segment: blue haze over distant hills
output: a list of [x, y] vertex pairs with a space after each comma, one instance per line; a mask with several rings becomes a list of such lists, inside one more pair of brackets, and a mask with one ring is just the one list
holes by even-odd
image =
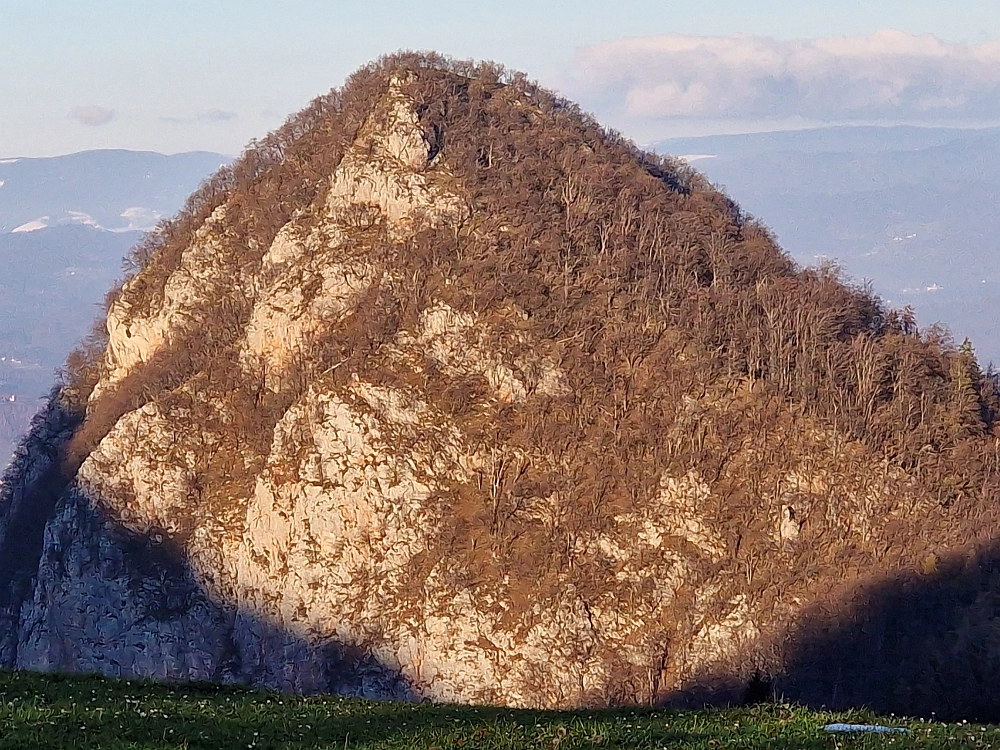
[[12, 232], [23, 226], [81, 224], [101, 227], [111, 231], [145, 230], [155, 225], [156, 220], [175, 213], [201, 180], [229, 161], [228, 157], [206, 152], [194, 152], [167, 156], [159, 153], [101, 149], [52, 158], [0, 159], [0, 234]]
[[1000, 129], [971, 130], [905, 127], [833, 127], [810, 130], [664, 140], [653, 145], [655, 151], [685, 157], [747, 210], [774, 230], [782, 246], [800, 263], [813, 265], [825, 258], [837, 261], [854, 281], [870, 280], [876, 292], [895, 307], [912, 306], [922, 327], [937, 321], [948, 326], [958, 342], [969, 336], [984, 363], [1000, 361]]
[[74, 345], [89, 332], [107, 290], [121, 274], [122, 257], [135, 242], [161, 218], [174, 214], [200, 182], [229, 160], [223, 155], [199, 152], [167, 156], [155, 153], [108, 150], [37, 159], [0, 159], [0, 467], [5, 465], [11, 449], [55, 379], [54, 374]]

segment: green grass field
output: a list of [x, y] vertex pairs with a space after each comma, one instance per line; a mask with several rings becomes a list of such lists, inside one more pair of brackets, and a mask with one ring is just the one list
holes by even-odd
[[[648, 709], [587, 712], [540, 712], [482, 708], [382, 703], [329, 697], [295, 697], [208, 685], [171, 685], [103, 679], [1, 672], [0, 677], [0, 748], [202, 748], [209, 750], [236, 748], [380, 748], [490, 750], [563, 750], [601, 748], [714, 748], [1000, 748], [1000, 728], [884, 719], [866, 713], [824, 714], [776, 704], [748, 709], [680, 712]], [[850, 736], [825, 733], [821, 727], [835, 721], [890, 724], [909, 727], [909, 734]]]

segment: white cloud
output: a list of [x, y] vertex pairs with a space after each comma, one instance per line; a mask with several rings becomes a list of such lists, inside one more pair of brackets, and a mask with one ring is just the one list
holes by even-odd
[[112, 121], [115, 117], [115, 110], [93, 105], [75, 107], [68, 113], [68, 118], [76, 121], [86, 126], [100, 126]]
[[233, 121], [239, 118], [237, 112], [215, 108], [190, 116], [161, 116], [159, 119], [164, 122], [175, 124], [186, 124], [198, 122], [209, 123], [217, 123]]
[[882, 119], [918, 121], [994, 119], [1000, 111], [1000, 42], [973, 44], [945, 42], [932, 35], [915, 36], [890, 29], [863, 36], [784, 41], [754, 36], [709, 37], [674, 35], [621, 39], [578, 50], [575, 96], [630, 120], [709, 119], [780, 119], [800, 118], [816, 121], [870, 121]]
[[213, 122], [220, 122], [233, 120], [237, 118], [237, 114], [235, 112], [218, 109], [211, 109], [198, 115], [198, 120]]

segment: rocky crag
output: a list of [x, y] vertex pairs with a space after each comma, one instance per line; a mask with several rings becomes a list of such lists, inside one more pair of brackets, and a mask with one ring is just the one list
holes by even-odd
[[[800, 270], [780, 251], [768, 231], [686, 166], [640, 152], [563, 101], [496, 67], [402, 54], [368, 66], [226, 167], [133, 252], [138, 272], [109, 295], [106, 321], [67, 365], [64, 384], [22, 445], [0, 495], [0, 659], [8, 667], [244, 682], [286, 690], [548, 707], [737, 698], [770, 680], [786, 697], [921, 711], [941, 698], [927, 671], [948, 658], [986, 671], [997, 662], [992, 579], [987, 546], [996, 524], [998, 453], [994, 380], [939, 330], [926, 333], [829, 269]], [[924, 661], [840, 662], [830, 656], [854, 637], [851, 623], [869, 622], [867, 648], [920, 642]], [[888, 588], [917, 600], [929, 590], [948, 606], [875, 610], [866, 597]]]

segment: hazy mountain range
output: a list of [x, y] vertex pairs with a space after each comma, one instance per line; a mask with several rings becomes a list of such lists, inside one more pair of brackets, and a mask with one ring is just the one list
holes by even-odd
[[202, 152], [172, 155], [114, 150], [86, 152], [51, 158], [0, 159], [0, 388], [0, 465], [5, 464], [12, 446], [54, 381], [54, 373], [75, 343], [88, 332], [108, 288], [121, 273], [121, 258], [146, 230], [152, 228], [160, 218], [175, 213], [200, 181], [229, 159], [221, 155]]
[[230, 159], [219, 154], [196, 152], [168, 156], [150, 152], [133, 152], [121, 150], [101, 150], [84, 152], [52, 158], [0, 159], [0, 233], [21, 233], [50, 226], [78, 224], [114, 231], [142, 231], [152, 228], [160, 218], [175, 212], [200, 181]]
[[814, 264], [826, 258], [837, 261], [855, 281], [870, 280], [876, 292], [896, 307], [913, 306], [921, 327], [938, 321], [949, 326], [958, 342], [969, 336], [982, 360], [1000, 364], [1000, 221], [997, 208], [1000, 197], [1000, 129], [967, 130], [902, 127], [837, 127], [812, 130], [665, 140], [653, 145], [656, 151], [684, 157], [775, 231], [782, 246], [801, 263]]

